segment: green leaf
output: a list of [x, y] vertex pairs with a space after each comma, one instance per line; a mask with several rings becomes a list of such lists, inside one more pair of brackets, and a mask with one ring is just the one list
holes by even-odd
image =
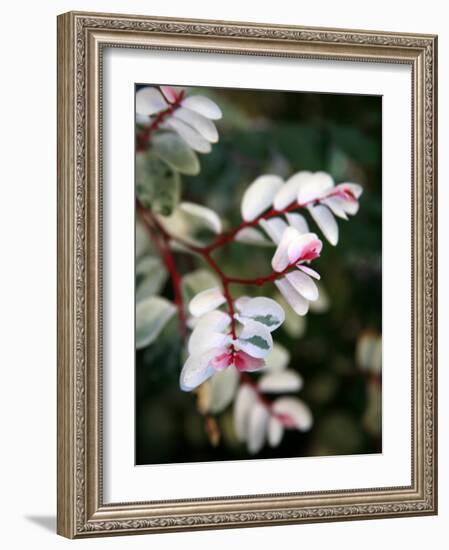
[[157, 134], [152, 140], [151, 145], [152, 151], [175, 170], [188, 175], [197, 175], [200, 170], [200, 164], [196, 154], [187, 144], [187, 143], [176, 134], [169, 132]]
[[136, 304], [136, 349], [144, 348], [154, 342], [170, 319], [176, 314], [176, 308], [174, 304], [164, 298], [157, 296], [152, 296]]
[[165, 216], [170, 215], [179, 202], [180, 196], [180, 174], [154, 154], [149, 152], [136, 155], [136, 191], [139, 201], [146, 207]]
[[167, 277], [167, 273], [160, 259], [153, 256], [145, 256], [138, 261], [136, 267], [136, 303], [156, 294], [159, 293], [165, 282]]

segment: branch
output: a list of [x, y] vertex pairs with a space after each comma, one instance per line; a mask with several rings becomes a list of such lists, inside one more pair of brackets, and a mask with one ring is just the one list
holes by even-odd
[[151, 139], [152, 134], [157, 130], [164, 121], [169, 116], [177, 109], [179, 108], [182, 100], [185, 94], [184, 90], [181, 90], [177, 95], [175, 101], [168, 106], [165, 110], [159, 112], [152, 121], [150, 125], [144, 128], [137, 134], [136, 139], [136, 147], [138, 151], [142, 151], [146, 149]]

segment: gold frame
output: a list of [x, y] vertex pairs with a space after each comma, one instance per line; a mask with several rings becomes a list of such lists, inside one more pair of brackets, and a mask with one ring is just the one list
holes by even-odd
[[[437, 320], [436, 148], [437, 38], [432, 35], [407, 34], [161, 18], [122, 15], [69, 12], [58, 17], [58, 514], [57, 529], [59, 534], [72, 538], [91, 536], [236, 527], [433, 514], [437, 513], [436, 384]], [[274, 495], [260, 495], [157, 502], [104, 504], [102, 497], [102, 424], [101, 420], [102, 340], [101, 296], [102, 284], [101, 237], [102, 233], [101, 154], [101, 71], [102, 49], [106, 46], [210, 52], [409, 64], [412, 69], [412, 332], [412, 484], [405, 487], [383, 488]]]

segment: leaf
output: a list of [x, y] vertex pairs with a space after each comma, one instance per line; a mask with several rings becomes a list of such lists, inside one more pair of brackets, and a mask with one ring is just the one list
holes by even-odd
[[203, 227], [211, 230], [216, 234], [222, 233], [222, 224], [220, 219], [216, 212], [211, 209], [195, 203], [187, 202], [183, 202], [180, 204], [180, 208], [189, 220], [191, 218], [192, 226]]
[[266, 357], [271, 351], [273, 343], [271, 333], [263, 324], [249, 320], [244, 326], [242, 331], [237, 340], [238, 348], [255, 358], [262, 359]]
[[184, 302], [188, 304], [194, 296], [207, 289], [221, 285], [218, 278], [212, 273], [206, 269], [199, 269], [183, 276], [181, 282], [181, 286]]
[[210, 99], [204, 96], [198, 95], [193, 96], [189, 96], [182, 100], [181, 105], [198, 113], [212, 120], [216, 120], [222, 118], [222, 113], [220, 109], [216, 103]]
[[274, 246], [274, 243], [265, 238], [262, 233], [253, 227], [245, 227], [238, 232], [235, 237], [235, 241], [243, 243], [250, 244], [258, 246], [270, 247]]
[[214, 374], [215, 370], [211, 364], [212, 359], [216, 356], [217, 350], [213, 349], [210, 349], [199, 355], [190, 355], [183, 366], [180, 376], [180, 387], [182, 391], [191, 391], [200, 385]]
[[332, 213], [326, 206], [320, 204], [308, 206], [308, 210], [315, 222], [318, 226], [328, 241], [334, 246], [338, 243], [339, 234], [338, 225]]
[[266, 406], [257, 401], [252, 407], [249, 415], [248, 430], [248, 439], [247, 443], [249, 454], [257, 454], [262, 448], [265, 442], [267, 434], [268, 424], [270, 418], [270, 414]]
[[258, 383], [259, 390], [265, 393], [275, 393], [294, 392], [300, 390], [303, 384], [302, 379], [299, 374], [292, 370], [286, 369], [287, 370], [276, 371], [268, 373], [261, 377]]
[[216, 309], [226, 302], [226, 299], [218, 287], [212, 287], [214, 288], [207, 289], [201, 292], [193, 297], [189, 304], [189, 311], [194, 317], [198, 317], [203, 315], [211, 311]]
[[209, 153], [212, 148], [210, 142], [206, 140], [203, 136], [190, 126], [181, 120], [172, 117], [162, 124], [164, 128], [170, 128], [177, 132], [182, 139], [194, 150], [201, 153]]
[[266, 297], [261, 296], [247, 300], [244, 304], [239, 307], [240, 314], [235, 315], [237, 319], [244, 324], [249, 321], [257, 322], [262, 324], [271, 332], [277, 329], [283, 322], [285, 318], [285, 314], [281, 306], [275, 301]]
[[140, 302], [136, 306], [136, 349], [144, 348], [154, 342], [170, 319], [176, 314], [176, 307], [169, 301], [164, 298], [157, 296], [152, 296]]
[[215, 414], [222, 412], [232, 401], [237, 391], [239, 380], [239, 374], [236, 368], [231, 365], [223, 371], [217, 372], [213, 375], [209, 382], [209, 397], [208, 412]]
[[170, 166], [181, 173], [189, 175], [197, 175], [200, 170], [200, 164], [197, 155], [181, 137], [171, 132], [163, 132], [155, 135], [151, 142], [152, 151]]
[[261, 175], [249, 185], [243, 196], [241, 204], [241, 214], [244, 221], [252, 221], [270, 207], [271, 207], [274, 197], [283, 184], [283, 180], [279, 176], [273, 175]]
[[162, 95], [159, 90], [153, 87], [145, 87], [136, 92], [136, 113], [140, 115], [152, 115], [167, 108], [168, 107], [167, 103]]
[[233, 412], [234, 420], [234, 426], [237, 437], [240, 441], [245, 441], [248, 436], [249, 415], [252, 407], [257, 400], [257, 394], [252, 387], [246, 384], [242, 384], [239, 389], [234, 404], [234, 408]]
[[180, 194], [180, 178], [179, 174], [153, 153], [147, 152], [136, 155], [136, 193], [139, 200], [145, 207], [150, 208], [164, 216], [170, 215], [179, 202]]
[[282, 397], [273, 402], [272, 409], [273, 413], [286, 417], [286, 421], [284, 425], [289, 428], [295, 428], [301, 431], [307, 431], [312, 427], [313, 421], [313, 417], [311, 411], [304, 402], [296, 398], [290, 397]]
[[159, 293], [165, 282], [167, 277], [167, 273], [160, 259], [153, 256], [145, 256], [138, 261], [136, 267], [136, 302], [139, 302], [149, 297]]
[[219, 136], [215, 124], [211, 120], [196, 112], [186, 108], [182, 107], [175, 110], [173, 116], [183, 121], [192, 127], [208, 141], [212, 143], [218, 142]]

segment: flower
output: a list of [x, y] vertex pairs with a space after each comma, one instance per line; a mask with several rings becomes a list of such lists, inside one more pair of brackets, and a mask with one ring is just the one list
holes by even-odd
[[[334, 216], [347, 220], [349, 215], [355, 215], [359, 207], [358, 200], [363, 191], [360, 185], [353, 183], [343, 183], [335, 185], [333, 178], [325, 172], [315, 172], [301, 171], [294, 174], [285, 182], [278, 175], [264, 175], [259, 177], [249, 185], [242, 199], [241, 212], [243, 220], [248, 223], [256, 221], [267, 234], [275, 244], [279, 244], [282, 234], [287, 227], [292, 227], [303, 233], [310, 232], [304, 215], [291, 211], [295, 208], [306, 208], [315, 222], [326, 238], [332, 245], [336, 245], [338, 241], [338, 226]], [[257, 235], [257, 230], [245, 230], [236, 238], [258, 244], [265, 244]], [[269, 209], [269, 215], [265, 220], [264, 213]]]
[[273, 282], [289, 304], [298, 315], [305, 315], [309, 308], [309, 302], [317, 300], [319, 295], [317, 286], [313, 279], [320, 279], [320, 275], [316, 271], [304, 264], [318, 258], [322, 249], [322, 243], [315, 233], [301, 234], [298, 230], [292, 227], [287, 227], [284, 231], [281, 239], [272, 260], [272, 266], [275, 272], [283, 273], [292, 266], [298, 268], [287, 273], [282, 277]]
[[275, 366], [264, 369], [264, 373], [256, 383], [249, 382], [245, 379], [239, 389], [234, 404], [234, 427], [239, 440], [247, 443], [248, 453], [257, 454], [267, 442], [272, 448], [279, 445], [285, 430], [294, 429], [305, 432], [311, 428], [313, 421], [312, 414], [303, 401], [295, 397], [279, 397], [273, 401], [269, 401], [263, 394], [274, 394], [299, 391], [303, 384], [302, 378], [295, 371], [285, 368], [285, 364]]
[[136, 110], [137, 122], [144, 125], [151, 121], [156, 121], [159, 128], [173, 131], [194, 150], [201, 153], [208, 153], [211, 149], [211, 143], [218, 142], [218, 132], [213, 120], [221, 119], [222, 113], [219, 107], [209, 98], [199, 95], [185, 96], [185, 91], [169, 86], [152, 87], [148, 86], [140, 89], [136, 94]]
[[[208, 379], [215, 373], [231, 368], [241, 372], [250, 372], [259, 370], [265, 366], [265, 359], [271, 352], [273, 345], [271, 333], [281, 325], [285, 317], [283, 309], [275, 301], [265, 297], [249, 298], [235, 302], [235, 307], [238, 312], [234, 314], [234, 320], [228, 313], [217, 309], [227, 300], [218, 288], [212, 288], [201, 292], [192, 299], [189, 305], [189, 310], [192, 315], [199, 318], [190, 336], [188, 343], [188, 357], [180, 374], [180, 387], [185, 391], [191, 391]], [[236, 320], [240, 324], [238, 335], [234, 325], [234, 334], [230, 326], [235, 324]]]

